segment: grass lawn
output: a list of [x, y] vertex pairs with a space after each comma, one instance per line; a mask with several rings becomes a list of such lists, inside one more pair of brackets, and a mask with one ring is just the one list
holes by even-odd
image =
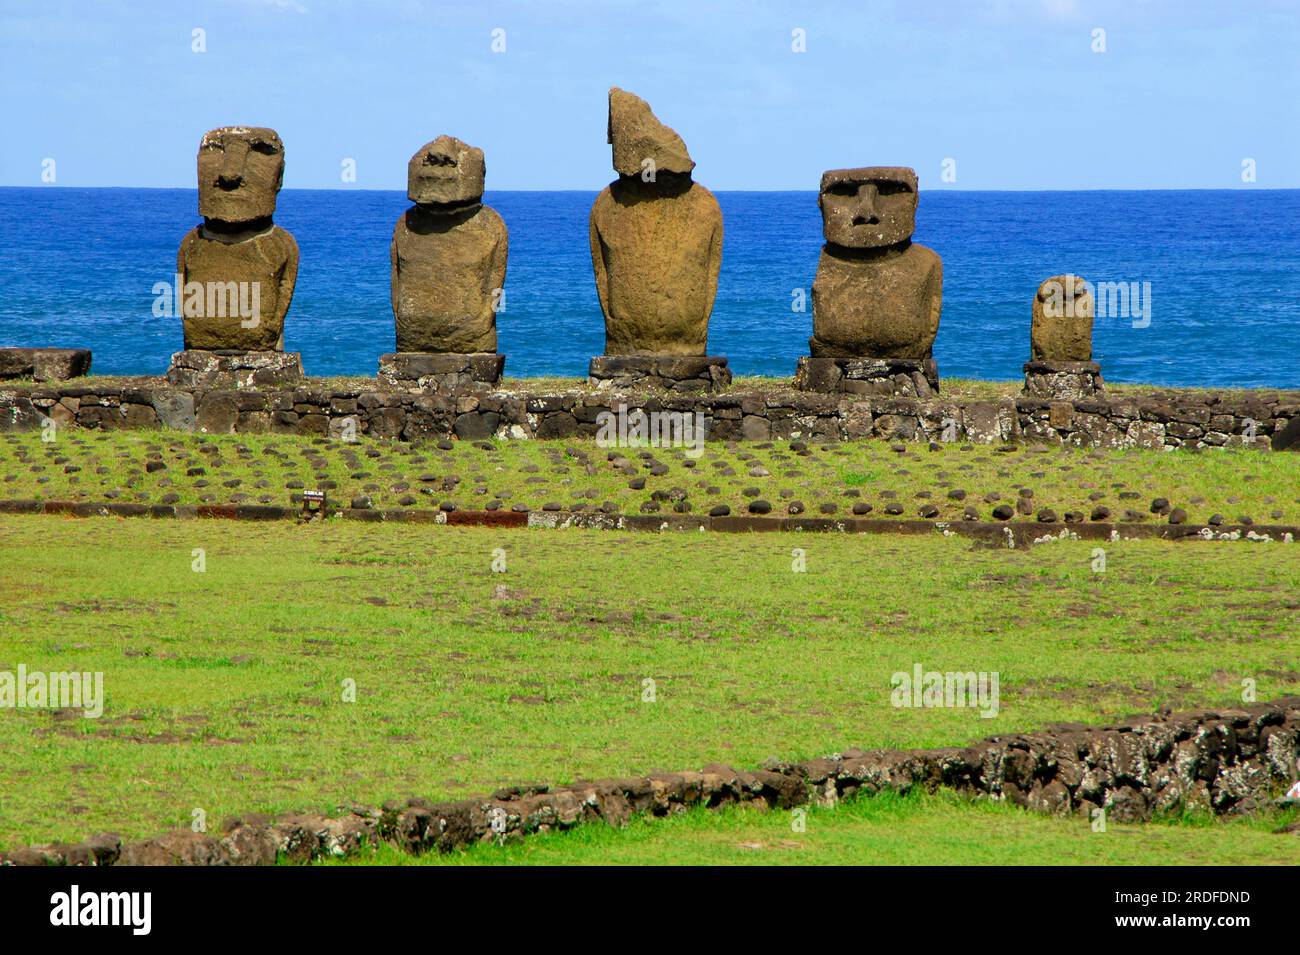
[[[690, 769], [715, 761], [753, 767], [768, 757], [808, 758], [846, 747], [945, 746], [1061, 720], [1095, 722], [1168, 704], [1182, 707], [1239, 702], [1243, 678], [1257, 680], [1260, 700], [1294, 692], [1300, 679], [1300, 548], [1287, 544], [1119, 542], [1108, 545], [1105, 572], [1094, 573], [1091, 543], [1056, 542], [1025, 550], [983, 549], [945, 538], [667, 534], [324, 523], [309, 524], [0, 517], [0, 669], [101, 671], [107, 700], [101, 719], [45, 709], [0, 709], [0, 847], [111, 830], [138, 837], [185, 824], [200, 807], [211, 823], [238, 812], [317, 809], [403, 797], [462, 798], [511, 784]], [[994, 720], [969, 709], [895, 709], [889, 704], [890, 676], [918, 662], [928, 669], [999, 672], [1002, 708]], [[795, 546], [805, 550], [806, 572], [791, 571]], [[496, 549], [505, 551], [506, 573], [491, 571]], [[342, 699], [346, 679], [356, 683], [356, 703]]]
[[987, 446], [943, 444], [933, 451], [915, 443], [898, 452], [883, 440], [792, 448], [788, 442], [708, 444], [697, 460], [681, 448], [606, 451], [591, 440], [418, 443], [329, 440], [280, 435], [207, 436], [161, 431], [62, 431], [48, 444], [34, 431], [0, 436], [0, 498], [165, 503], [286, 503], [303, 489], [323, 488], [338, 506], [364, 497], [375, 508], [603, 509], [620, 513], [706, 513], [720, 505], [745, 514], [755, 498], [771, 504], [770, 513], [851, 516], [855, 511], [875, 517], [962, 519], [966, 512], [989, 521], [995, 509], [1026, 501], [1020, 520], [1050, 508], [1060, 523], [1068, 510], [1091, 518], [1096, 507], [1109, 510], [1097, 519], [1165, 522], [1150, 509], [1158, 497], [1185, 511], [1188, 523], [1208, 523], [1217, 515], [1227, 523], [1300, 524], [1300, 483], [1296, 455], [1224, 448], [1200, 453], [1017, 446], [1006, 452]]
[[596, 824], [497, 845], [484, 843], [462, 851], [411, 856], [389, 846], [334, 865], [866, 865], [1300, 865], [1300, 836], [1273, 831], [1295, 820], [1295, 810], [1247, 819], [1198, 818], [1137, 825], [1107, 824], [1104, 831], [1094, 832], [1088, 819], [1042, 816], [1003, 802], [969, 800], [947, 790], [932, 794], [914, 792], [904, 797], [891, 792], [849, 800], [833, 808], [805, 809], [800, 832], [793, 812], [745, 806], [713, 811], [698, 809], [664, 819], [635, 818], [624, 830]]

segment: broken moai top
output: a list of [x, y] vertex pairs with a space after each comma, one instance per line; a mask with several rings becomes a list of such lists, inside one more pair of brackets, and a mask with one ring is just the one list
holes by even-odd
[[824, 172], [818, 199], [823, 218], [824, 245], [813, 287], [813, 335], [809, 347], [813, 357], [930, 359], [939, 323], [942, 295], [942, 263], [936, 252], [911, 242], [918, 199], [916, 173], [906, 167], [865, 167]]
[[598, 296], [606, 322], [606, 355], [662, 354], [705, 355], [707, 347], [708, 323], [716, 294], [722, 247], [722, 213], [712, 193], [691, 179], [694, 163], [677, 133], [657, 120], [647, 103], [635, 95], [613, 87], [609, 95], [608, 137], [618, 178], [598, 195], [590, 216], [590, 244]]
[[1088, 283], [1077, 275], [1054, 275], [1039, 286], [1032, 305], [1031, 334], [1031, 361], [1092, 361], [1092, 332], [1094, 313], [1094, 301]]
[[199, 210], [205, 221], [185, 236], [178, 251], [177, 270], [181, 278], [180, 303], [186, 349], [253, 351], [282, 350], [284, 321], [292, 298], [300, 258], [293, 236], [272, 222], [284, 170], [284, 147], [276, 131], [259, 127], [230, 126], [210, 130], [201, 141], [197, 158]]
[[508, 253], [507, 226], [495, 211], [481, 203], [485, 177], [484, 152], [445, 134], [420, 148], [408, 163], [408, 196], [415, 204], [398, 219], [390, 248], [391, 270], [391, 299], [396, 325], [396, 346], [398, 352], [461, 353], [497, 352], [496, 312], [504, 305], [504, 285]]

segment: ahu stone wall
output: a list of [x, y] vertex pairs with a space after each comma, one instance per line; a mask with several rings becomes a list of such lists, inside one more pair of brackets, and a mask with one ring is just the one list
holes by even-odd
[[1296, 442], [1300, 391], [1223, 392], [1173, 389], [1141, 397], [1115, 396], [1068, 400], [1021, 397], [986, 400], [925, 399], [812, 393], [786, 388], [706, 394], [678, 394], [596, 390], [467, 389], [459, 392], [312, 386], [276, 389], [214, 390], [179, 389], [156, 379], [112, 379], [109, 383], [32, 385], [0, 390], [0, 430], [41, 427], [45, 420], [91, 428], [167, 427], [209, 433], [292, 433], [308, 435], [351, 435], [404, 440], [435, 438], [560, 438], [597, 434], [604, 414], [641, 410], [702, 415], [709, 440], [852, 440], [865, 438], [986, 443], [1022, 441], [1107, 447], [1196, 448], [1239, 446], [1281, 449]]

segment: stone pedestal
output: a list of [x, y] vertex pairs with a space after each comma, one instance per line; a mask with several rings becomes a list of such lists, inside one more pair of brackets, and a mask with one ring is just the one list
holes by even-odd
[[1043, 361], [1028, 361], [1024, 366], [1025, 377], [1024, 394], [1033, 397], [1063, 400], [1071, 400], [1092, 397], [1102, 392], [1104, 387], [1099, 363], [1089, 361]]
[[505, 364], [505, 355], [498, 353], [445, 353], [399, 352], [380, 355], [378, 378], [382, 385], [398, 388], [446, 391], [491, 387], [499, 383]]
[[936, 362], [932, 359], [864, 358], [805, 357], [799, 358], [793, 386], [800, 390], [819, 392], [918, 398], [928, 398], [939, 394], [939, 381]]
[[173, 354], [170, 368], [165, 376], [168, 383], [181, 388], [236, 389], [294, 384], [302, 380], [303, 372], [299, 352], [257, 351], [201, 350], [191, 349]]
[[592, 357], [589, 367], [588, 385], [601, 390], [614, 390], [652, 388], [680, 392], [718, 392], [726, 389], [733, 382], [727, 358], [717, 356], [644, 355], [607, 355]]
[[32, 378], [37, 381], [62, 381], [88, 374], [91, 363], [91, 351], [87, 349], [6, 347], [0, 349], [0, 379], [13, 378]]

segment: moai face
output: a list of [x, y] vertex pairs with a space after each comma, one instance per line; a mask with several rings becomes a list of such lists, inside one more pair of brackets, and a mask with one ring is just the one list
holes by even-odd
[[284, 168], [284, 147], [274, 129], [232, 126], [211, 130], [203, 136], [198, 155], [199, 211], [203, 217], [229, 222], [243, 222], [271, 216], [275, 210], [277, 194], [282, 185]]
[[831, 244], [858, 249], [880, 248], [897, 244], [910, 238], [914, 230], [917, 204], [917, 178], [914, 170], [904, 167], [865, 167], [854, 169], [832, 170], [823, 174], [820, 187], [819, 204], [823, 218], [824, 238]]
[[485, 162], [483, 151], [452, 137], [444, 135], [425, 145], [413, 155], [408, 165], [408, 198], [416, 204], [442, 204], [461, 203], [481, 198], [484, 190]]

